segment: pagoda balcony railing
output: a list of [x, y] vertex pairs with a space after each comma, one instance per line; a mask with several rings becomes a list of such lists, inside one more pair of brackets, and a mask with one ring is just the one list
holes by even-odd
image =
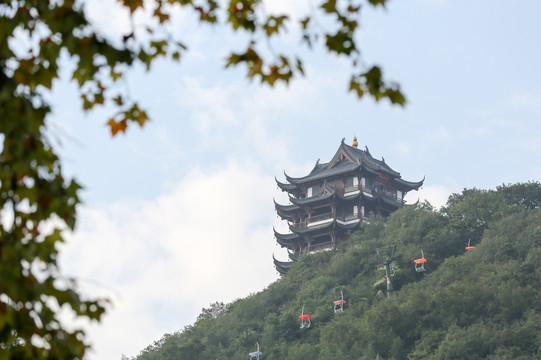
[[[406, 200], [402, 197], [403, 198], [398, 198], [396, 194], [396, 193], [391, 192], [387, 191], [382, 191], [377, 189], [371, 189], [367, 187], [362, 187], [363, 192], [365, 192], [374, 195], [380, 195], [393, 200], [399, 203], [404, 204]], [[345, 193], [352, 191], [358, 187], [350, 187], [346, 188]]]
[[317, 250], [329, 249], [333, 247], [334, 245], [330, 240], [329, 242], [314, 244], [310, 245], [308, 249], [308, 251], [309, 253], [319, 251]]
[[309, 223], [313, 223], [329, 219], [333, 218], [333, 213], [325, 213], [327, 214], [315, 215], [317, 216], [312, 216], [309, 218], [307, 218], [307, 222]]
[[293, 223], [289, 224], [298, 227], [306, 227], [310, 224], [326, 220], [331, 219], [334, 217], [333, 213], [325, 213], [327, 214], [322, 214], [310, 217], [303, 220], [297, 221]]
[[341, 221], [346, 222], [353, 220], [356, 220], [361, 218], [359, 214], [348, 214], [348, 215], [340, 217], [336, 217], [336, 219]]
[[290, 225], [298, 227], [306, 227], [310, 224], [315, 223], [326, 220], [335, 218], [344, 222], [353, 220], [360, 219], [364, 221], [369, 221], [369, 217], [364, 215], [356, 214], [351, 214], [344, 216], [339, 217], [335, 217], [333, 213], [324, 214], [313, 216], [304, 220], [298, 221], [293, 223], [289, 222]]
[[361, 190], [366, 193], [371, 194], [380, 194], [397, 202], [402, 204], [406, 203], [403, 197], [399, 199], [396, 194], [396, 192], [382, 191], [378, 191], [378, 189], [371, 189], [370, 187], [359, 185], [345, 187], [344, 191], [344, 195], [345, 194], [359, 190]]
[[369, 222], [370, 218], [368, 216], [357, 214], [353, 215], [349, 215], [342, 217], [338, 217], [335, 219], [339, 220], [343, 222], [349, 222], [353, 220], [360, 220], [365, 222]]
[[344, 192], [346, 194], [353, 191], [362, 190], [363, 192], [372, 193], [372, 189], [366, 186], [362, 186], [360, 183], [359, 185], [349, 186], [345, 187]]
[[405, 201], [403, 197], [399, 199], [396, 194], [388, 191], [381, 191], [379, 192], [375, 191], [376, 194], [380, 194], [385, 197], [393, 200], [404, 205]]

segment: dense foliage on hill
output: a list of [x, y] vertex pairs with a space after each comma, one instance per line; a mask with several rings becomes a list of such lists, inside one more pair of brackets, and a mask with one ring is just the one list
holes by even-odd
[[[409, 206], [394, 213], [386, 219], [374, 218], [335, 250], [303, 256], [290, 272], [263, 291], [229, 304], [215, 303], [201, 313], [194, 325], [173, 334], [165, 334], [163, 338], [141, 351], [136, 360], [200, 359], [249, 359], [248, 353], [256, 350], [256, 341], [260, 344], [264, 360], [368, 359], [541, 359], [541, 187], [541, 183], [529, 182], [512, 185], [503, 185], [494, 190], [465, 189], [461, 194], [453, 194], [445, 207], [437, 211], [427, 203]], [[341, 290], [347, 303], [342, 314], [334, 314], [333, 301], [339, 299]], [[301, 330], [299, 317], [302, 307], [312, 318], [312, 326]], [[413, 259], [421, 257], [421, 249], [427, 260], [424, 273], [415, 271]], [[394, 275], [390, 278], [392, 291], [388, 291], [384, 264], [393, 263]], [[476, 249], [465, 251], [469, 241]]]

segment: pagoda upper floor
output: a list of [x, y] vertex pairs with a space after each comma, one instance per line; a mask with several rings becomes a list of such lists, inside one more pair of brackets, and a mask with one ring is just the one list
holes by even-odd
[[351, 147], [343, 140], [330, 162], [322, 163], [318, 160], [308, 175], [301, 177], [292, 177], [286, 174], [286, 183], [276, 180], [278, 187], [289, 194], [289, 204], [282, 205], [275, 202], [275, 208], [279, 216], [288, 223], [289, 233], [282, 234], [275, 231], [275, 237], [279, 245], [288, 249], [291, 261], [283, 262], [274, 259], [275, 266], [281, 274], [286, 272], [299, 255], [309, 252], [336, 247], [336, 242], [346, 238], [348, 233], [356, 229], [364, 221], [368, 221], [370, 214], [386, 216], [405, 205], [405, 194], [412, 190], [418, 190], [425, 180], [412, 182], [402, 179], [400, 173], [391, 168], [385, 161], [373, 158], [368, 149], [362, 150], [357, 148], [356, 137]]
[[410, 190], [418, 190], [423, 184], [424, 180], [413, 182], [402, 179], [400, 173], [392, 169], [384, 160], [374, 159], [368, 149], [362, 150], [346, 144], [343, 139], [337, 151], [330, 162], [324, 163], [317, 162], [308, 175], [301, 177], [293, 177], [285, 174], [287, 184], [276, 180], [278, 187], [289, 194], [290, 202], [296, 205], [314, 203], [333, 194], [339, 197], [346, 198], [362, 194], [368, 198], [378, 196], [394, 202], [400, 207], [405, 203], [404, 197]]

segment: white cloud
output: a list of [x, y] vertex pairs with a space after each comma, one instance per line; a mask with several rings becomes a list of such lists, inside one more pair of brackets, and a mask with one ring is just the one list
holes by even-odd
[[461, 138], [487, 138], [493, 136], [493, 129], [490, 127], [469, 127], [465, 129], [460, 133]]
[[450, 147], [456, 144], [458, 135], [450, 131], [447, 127], [441, 125], [439, 126], [428, 130], [423, 132], [422, 136], [423, 138], [422, 145], [428, 147], [432, 147], [436, 144], [439, 146]]
[[403, 155], [407, 155], [410, 154], [411, 150], [409, 143], [405, 142], [401, 141], [403, 142], [396, 143], [394, 147], [399, 153]]
[[439, 209], [447, 203], [448, 198], [452, 192], [446, 187], [442, 185], [436, 185], [428, 186], [424, 185], [420, 190], [416, 191], [412, 191], [407, 194], [406, 199], [407, 203], [411, 204], [417, 201], [428, 201], [435, 209]]
[[65, 272], [82, 279], [83, 290], [96, 295], [96, 287], [113, 298], [115, 305], [101, 325], [90, 327], [90, 338], [98, 352], [90, 358], [119, 358], [121, 353], [134, 355], [166, 332], [176, 331], [191, 323], [202, 308], [214, 301], [228, 302], [261, 289], [277, 278], [271, 256], [275, 246], [271, 228], [275, 216], [271, 200], [274, 192], [273, 179], [262, 172], [260, 168], [252, 163], [231, 162], [224, 166], [210, 171], [194, 170], [187, 174], [177, 186], [153, 201], [124, 203], [84, 209], [80, 214], [83, 223], [71, 238], [62, 255], [62, 264]]
[[99, 32], [105, 35], [106, 34], [110, 39], [113, 34], [117, 37], [111, 40], [119, 41], [123, 35], [130, 34], [131, 28], [129, 16], [129, 11], [120, 4], [120, 2], [112, 0], [94, 0], [85, 2], [85, 13], [91, 23], [101, 31]]
[[278, 0], [272, 0], [270, 1], [263, 1], [263, 7], [266, 12], [276, 15], [281, 14], [286, 14], [292, 18], [295, 19], [299, 17], [308, 13], [310, 9], [310, 1], [300, 1]]
[[[114, 0], [87, 0], [84, 4], [85, 13], [90, 22], [97, 30], [100, 35], [115, 43], [119, 44], [122, 40], [122, 37], [135, 31], [135, 38], [139, 41], [143, 41], [152, 36], [146, 29], [158, 24], [158, 22], [153, 14], [156, 4], [155, 0], [145, 0], [142, 7], [138, 8], [132, 15], [127, 7], [122, 5], [120, 1]], [[164, 24], [165, 30], [174, 35], [186, 32], [187, 13], [179, 6], [172, 6], [166, 3], [162, 8], [170, 16], [170, 20]], [[189, 26], [194, 26], [191, 21]]]
[[[205, 87], [199, 79], [186, 76], [182, 81], [183, 85], [178, 97], [181, 103], [185, 106], [190, 106], [194, 112], [192, 119], [196, 128], [201, 135], [208, 135], [210, 131], [220, 132], [224, 128], [237, 126], [239, 123], [232, 108], [235, 99], [239, 96], [237, 88], [231, 85], [225, 86], [217, 86]], [[241, 101], [237, 99], [237, 102]]]
[[541, 94], [538, 92], [523, 92], [512, 95], [507, 101], [509, 105], [516, 109], [520, 109], [529, 111], [537, 114], [541, 114]]
[[443, 5], [448, 3], [448, 0], [417, 0], [417, 2], [421, 3], [425, 3], [430, 5], [435, 4]]

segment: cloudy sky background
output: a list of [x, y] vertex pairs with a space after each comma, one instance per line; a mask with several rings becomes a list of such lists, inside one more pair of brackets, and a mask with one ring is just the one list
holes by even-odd
[[[400, 108], [366, 99], [360, 101], [346, 91], [349, 74], [349, 62], [317, 51], [305, 52], [306, 77], [271, 89], [243, 79], [244, 69], [223, 70], [224, 59], [229, 50], [240, 50], [247, 43], [220, 28], [197, 25], [190, 14], [177, 13], [172, 27], [190, 48], [180, 65], [161, 61], [148, 73], [135, 68], [125, 85], [149, 112], [153, 120], [143, 129], [130, 128], [127, 134], [112, 139], [104, 123], [109, 114], [105, 109], [82, 115], [74, 86], [66, 78], [57, 84], [52, 98], [53, 114], [49, 120], [50, 132], [67, 172], [85, 186], [78, 227], [62, 250], [61, 265], [64, 273], [79, 277], [81, 290], [90, 296], [105, 295], [114, 303], [102, 323], [87, 327], [94, 349], [88, 359], [120, 359], [122, 353], [132, 357], [151, 343], [194, 322], [201, 309], [216, 301], [229, 302], [259, 291], [278, 278], [272, 263], [272, 254], [283, 255], [273, 239], [272, 227], [285, 228], [274, 213], [273, 198], [285, 203], [284, 195], [275, 187], [274, 176], [284, 182], [283, 170], [292, 176], [304, 176], [318, 160], [330, 161], [344, 136], [349, 144], [355, 134], [362, 149], [366, 144], [375, 158], [383, 158], [409, 182], [426, 178], [424, 187], [406, 198], [411, 202], [426, 199], [439, 208], [450, 194], [471, 187], [489, 189], [503, 184], [541, 179], [541, 48], [539, 44], [541, 3], [531, 0], [516, 4], [500, 0], [450, 1], [442, 0], [391, 1], [386, 10], [364, 9], [360, 42], [365, 62], [383, 66], [385, 78], [399, 82], [408, 99], [408, 107]], [[113, 0], [89, 0], [88, 12], [105, 34], [126, 33], [128, 21], [117, 10]], [[271, 1], [266, 2], [267, 11], [285, 10], [296, 16], [308, 6], [309, 1]], [[297, 47], [296, 28], [290, 28], [291, 38], [283, 46]], [[136, 20], [142, 24], [146, 17], [142, 14]]]

